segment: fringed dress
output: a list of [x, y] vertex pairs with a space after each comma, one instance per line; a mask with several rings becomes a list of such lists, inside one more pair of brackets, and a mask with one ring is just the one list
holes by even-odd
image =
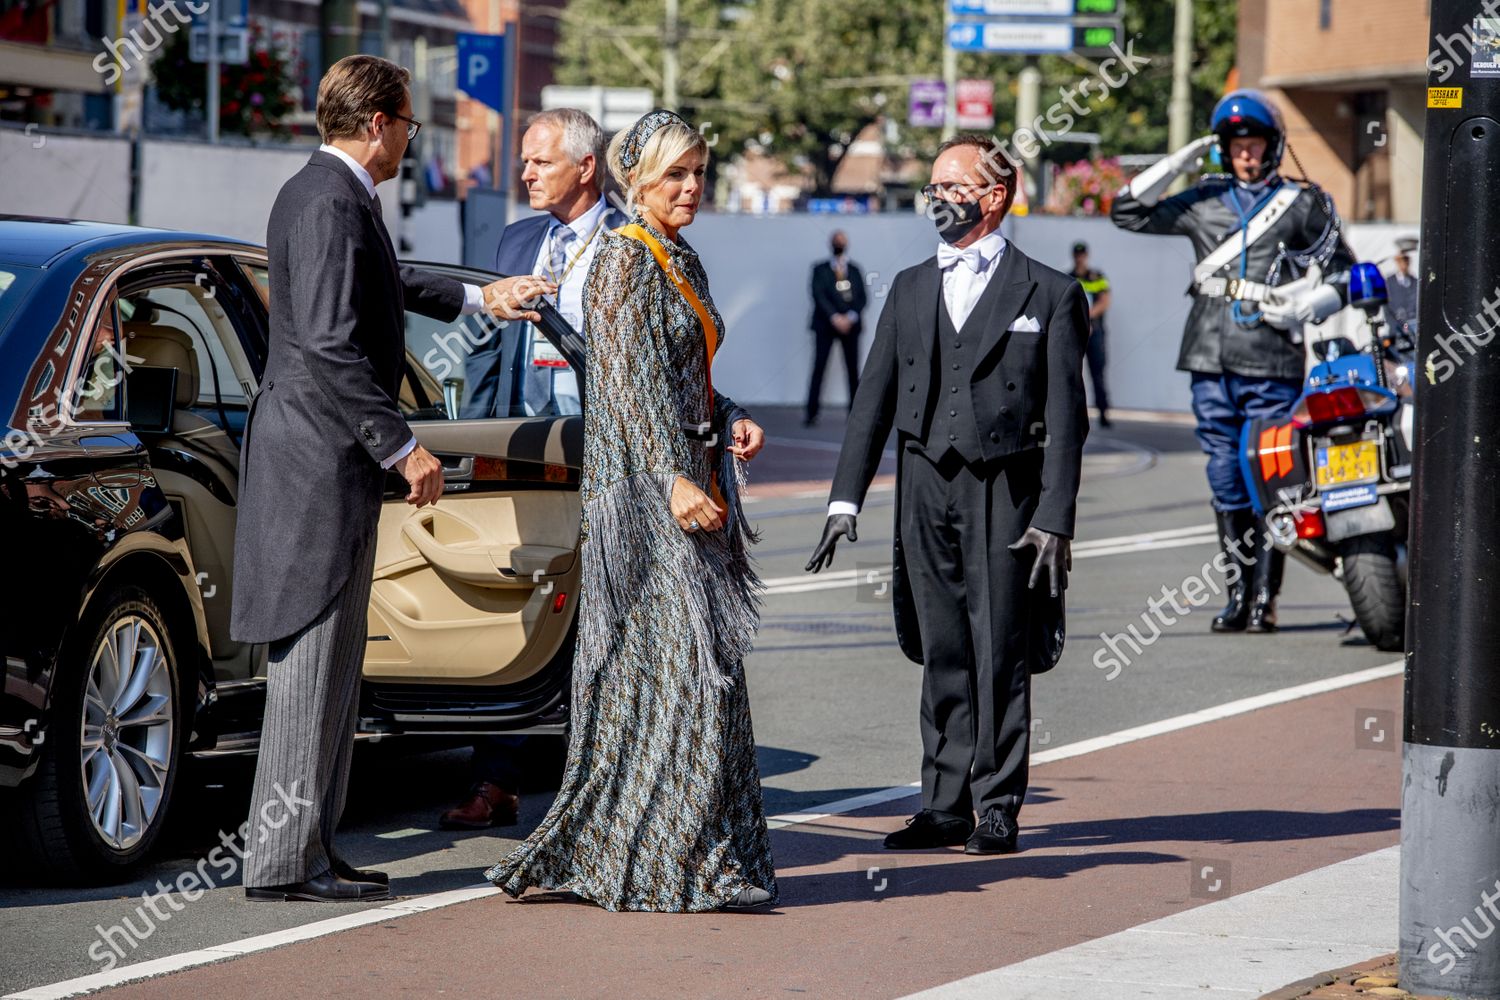
[[[748, 415], [717, 391], [710, 407], [704, 335], [696, 313], [641, 241], [607, 232], [587, 275], [585, 435], [581, 480], [583, 559], [567, 765], [557, 797], [535, 832], [484, 876], [514, 897], [530, 886], [574, 892], [608, 910], [712, 911], [749, 886], [778, 894], [762, 800], [743, 666], [759, 621], [760, 582], [747, 556], [747, 544], [756, 540], [740, 508], [744, 464], [724, 450], [734, 421]], [[670, 513], [670, 494], [675, 479], [684, 475], [710, 494], [712, 474], [727, 507], [723, 529], [687, 534]], [[637, 216], [689, 282], [723, 336], [723, 321], [711, 302], [704, 268], [690, 245], [668, 239]], [[718, 441], [700, 441], [691, 431], [708, 424]]]

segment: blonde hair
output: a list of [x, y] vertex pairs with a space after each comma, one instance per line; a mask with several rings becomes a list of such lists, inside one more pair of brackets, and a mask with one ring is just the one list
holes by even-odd
[[630, 135], [630, 130], [622, 130], [613, 137], [608, 147], [608, 162], [612, 174], [624, 193], [628, 210], [634, 211], [637, 196], [641, 191], [658, 183], [677, 160], [687, 153], [695, 151], [701, 152], [706, 164], [709, 154], [709, 146], [703, 135], [685, 124], [668, 123], [657, 128], [647, 140], [634, 167], [626, 168], [621, 161], [621, 155]]

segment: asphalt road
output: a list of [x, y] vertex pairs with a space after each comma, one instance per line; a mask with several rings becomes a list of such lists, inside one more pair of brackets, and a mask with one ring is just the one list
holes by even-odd
[[[1218, 604], [1214, 598], [1159, 632], [1142, 624], [1151, 599], [1195, 576], [1215, 553], [1202, 460], [1187, 426], [1122, 422], [1089, 439], [1068, 608], [1069, 637], [1063, 662], [1035, 684], [1033, 747], [1056, 747], [1250, 696], [1391, 662], [1346, 626], [1351, 614], [1339, 583], [1290, 562], [1281, 605], [1282, 632], [1274, 636], [1215, 636], [1207, 625]], [[840, 548], [833, 569], [813, 578], [802, 572], [823, 520], [823, 502], [842, 431], [835, 414], [807, 430], [788, 411], [758, 414], [770, 433], [766, 453], [753, 469], [751, 515], [763, 532], [758, 565], [769, 586], [758, 645], [747, 666], [768, 815], [807, 811], [829, 802], [914, 781], [918, 776], [917, 696], [920, 671], [897, 650], [882, 572], [888, 567], [893, 492], [879, 480], [860, 518], [860, 542]], [[458, 799], [468, 784], [467, 751], [406, 740], [360, 747], [339, 843], [354, 864], [390, 871], [395, 895], [414, 896], [477, 884], [482, 869], [500, 858], [546, 809], [560, 740], [537, 738], [527, 751], [535, 775], [517, 827], [468, 834], [437, 830], [435, 815]], [[197, 764], [185, 775], [165, 842], [139, 878], [126, 884], [85, 890], [27, 885], [24, 872], [0, 869], [0, 994], [95, 972], [101, 967], [88, 953], [103, 929], [134, 913], [141, 894], [191, 868], [243, 819], [254, 761], [221, 759]], [[251, 906], [234, 881], [173, 912], [125, 959], [132, 962], [225, 943], [348, 911], [333, 905]], [[1120, 634], [1133, 624], [1144, 642], [1117, 664], [1095, 665], [1105, 635]]]

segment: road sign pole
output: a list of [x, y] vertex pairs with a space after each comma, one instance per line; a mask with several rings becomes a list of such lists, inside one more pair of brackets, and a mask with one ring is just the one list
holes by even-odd
[[515, 117], [517, 104], [515, 90], [517, 45], [516, 36], [519, 30], [519, 21], [509, 23], [501, 38], [501, 47], [503, 62], [501, 82], [501, 99], [503, 119], [500, 148], [500, 161], [496, 175], [499, 179], [504, 201], [505, 223], [509, 224], [514, 213], [513, 180], [514, 175], [512, 142], [516, 133]]
[[208, 46], [205, 112], [207, 142], [215, 145], [219, 140], [220, 74], [219, 30], [220, 0], [210, 0], [207, 13], [207, 32]]
[[[1406, 670], [1399, 928], [1401, 984], [1409, 992], [1467, 998], [1500, 997], [1500, 912], [1500, 839], [1495, 810], [1500, 800], [1500, 544], [1500, 525], [1492, 514], [1500, 488], [1500, 448], [1493, 415], [1500, 407], [1500, 355], [1494, 342], [1500, 293], [1500, 258], [1493, 252], [1500, 225], [1486, 195], [1500, 185], [1500, 82], [1470, 48], [1468, 56], [1429, 65], [1420, 257], [1421, 284], [1414, 478], [1412, 488], [1410, 600]], [[1429, 37], [1433, 52], [1443, 50], [1439, 40], [1485, 35], [1488, 0], [1432, 0]]]
[[944, 103], [942, 137], [945, 141], [953, 136], [957, 130], [957, 103], [956, 99], [957, 83], [957, 53], [949, 39], [954, 21], [952, 4], [944, 4], [944, 34], [943, 59]]

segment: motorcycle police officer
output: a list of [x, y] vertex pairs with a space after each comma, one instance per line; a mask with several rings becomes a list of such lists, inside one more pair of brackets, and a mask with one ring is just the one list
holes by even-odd
[[[1276, 630], [1275, 604], [1284, 566], [1284, 554], [1272, 546], [1266, 524], [1254, 514], [1239, 460], [1240, 432], [1247, 419], [1287, 417], [1300, 392], [1305, 367], [1301, 326], [1330, 316], [1345, 305], [1346, 272], [1355, 261], [1340, 235], [1341, 223], [1330, 197], [1312, 182], [1287, 180], [1278, 171], [1287, 144], [1280, 112], [1257, 90], [1238, 90], [1224, 97], [1213, 110], [1210, 134], [1182, 148], [1134, 178], [1113, 202], [1112, 219], [1118, 227], [1137, 232], [1188, 236], [1198, 257], [1190, 290], [1193, 299], [1176, 368], [1190, 373], [1197, 439], [1208, 457], [1207, 470], [1222, 547], [1240, 572], [1228, 574], [1228, 604], [1211, 622], [1214, 632], [1271, 632]], [[1162, 197], [1177, 175], [1197, 167], [1215, 144], [1232, 173], [1206, 175], [1193, 187], [1169, 199]]]

